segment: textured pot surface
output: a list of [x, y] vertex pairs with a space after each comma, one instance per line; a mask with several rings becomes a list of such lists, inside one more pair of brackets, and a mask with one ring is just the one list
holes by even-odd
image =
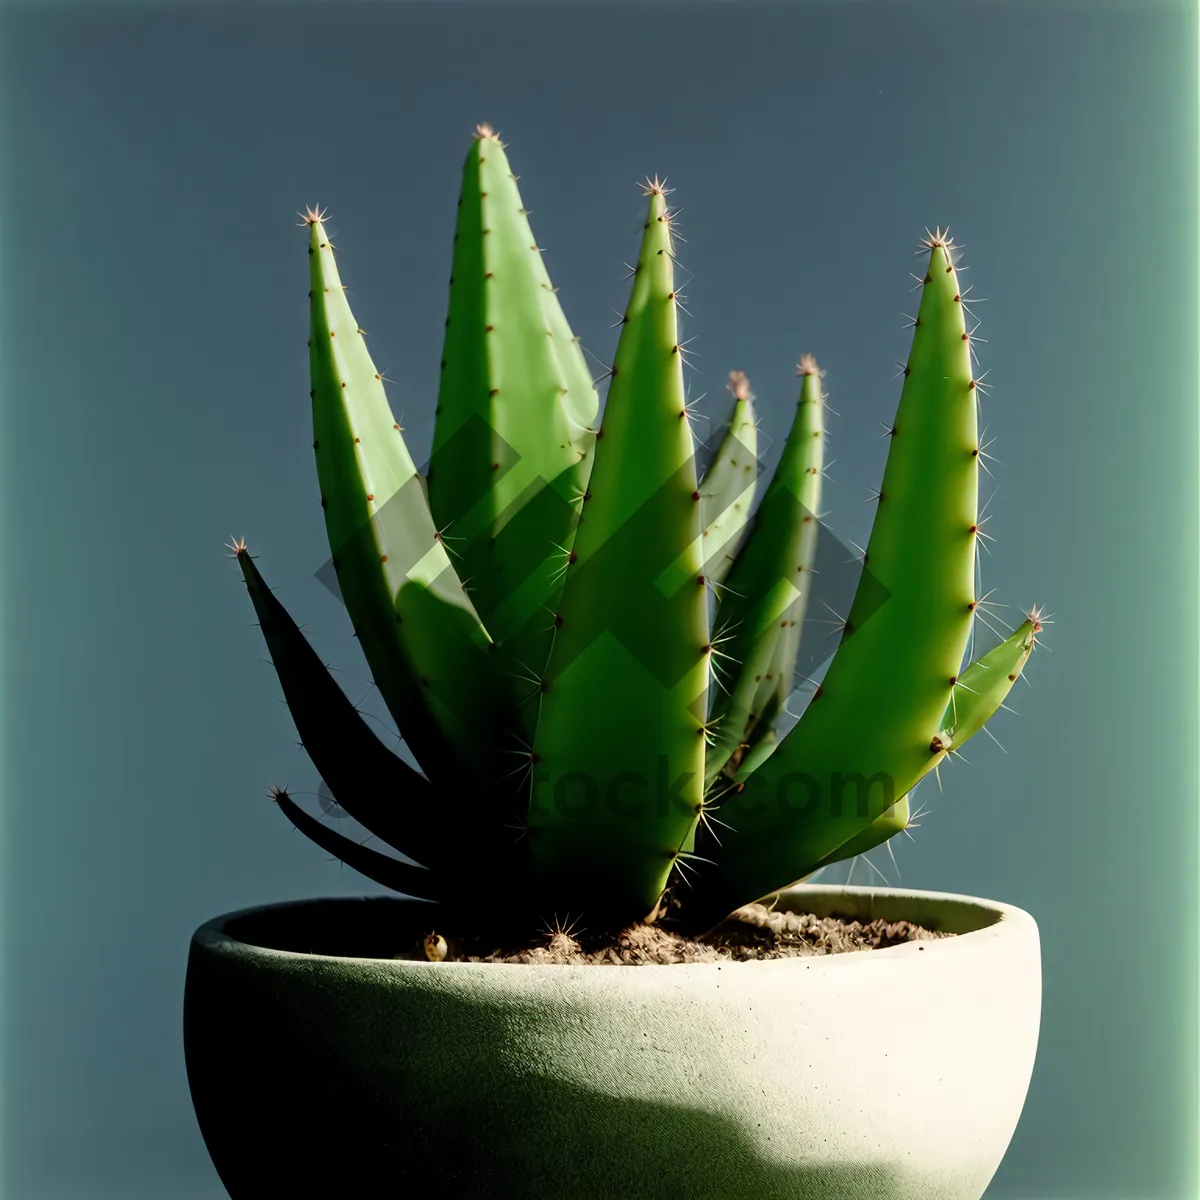
[[626, 967], [435, 963], [356, 956], [429, 921], [428, 906], [392, 897], [306, 901], [243, 911], [208, 922], [192, 937], [183, 1021], [187, 1067], [196, 1113], [213, 1161], [233, 1200], [283, 1196], [487, 1196], [528, 1200], [812, 1198], [828, 1200], [979, 1200], [1007, 1148], [1023, 1105], [1034, 1062], [1040, 1017], [1040, 954], [1036, 923], [1020, 909], [968, 897], [890, 889], [804, 886], [783, 893], [779, 908], [863, 919], [908, 920], [963, 935], [864, 952], [758, 962]]

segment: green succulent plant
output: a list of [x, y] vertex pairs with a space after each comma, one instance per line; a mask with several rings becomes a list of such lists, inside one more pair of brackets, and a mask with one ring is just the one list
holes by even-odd
[[1022, 671], [1044, 619], [1036, 608], [1000, 645], [963, 667], [981, 600], [976, 597], [978, 394], [951, 239], [939, 229], [923, 241], [928, 264], [863, 571], [827, 672], [795, 726], [779, 737], [815, 571], [827, 407], [816, 360], [803, 356], [795, 417], [776, 469], [760, 500], [754, 399], [744, 374], [731, 372], [732, 416], [707, 472], [699, 479], [678, 328], [674, 252], [677, 224], [662, 181], [646, 180], [648, 209], [604, 406], [548, 276], [503, 145], [489, 126], [480, 126], [464, 164], [430, 468], [419, 473], [343, 290], [321, 210], [309, 209], [311, 397], [317, 474], [337, 582], [372, 677], [420, 771], [386, 747], [335, 681], [261, 576], [243, 541], [232, 543], [302, 743], [340, 807], [401, 858], [342, 835], [304, 811], [284, 788], [271, 791], [286, 816], [312, 840], [382, 886], [511, 927], [566, 911], [604, 924], [661, 918], [674, 891], [680, 923], [697, 930], [832, 863], [871, 850], [908, 826], [911, 788], [985, 725]]

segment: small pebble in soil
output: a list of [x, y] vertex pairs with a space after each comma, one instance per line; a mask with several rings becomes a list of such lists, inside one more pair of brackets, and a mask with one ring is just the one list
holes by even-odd
[[447, 940], [435, 931], [431, 931], [423, 940], [423, 950], [426, 957], [429, 961], [440, 962], [446, 959], [448, 952]]

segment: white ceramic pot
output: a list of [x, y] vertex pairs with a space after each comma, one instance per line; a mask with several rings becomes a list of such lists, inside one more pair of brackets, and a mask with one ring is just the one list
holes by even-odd
[[970, 897], [892, 889], [802, 885], [782, 894], [780, 909], [857, 918], [913, 921], [961, 936], [856, 953], [743, 963], [611, 967], [413, 962], [358, 956], [396, 932], [429, 923], [429, 907], [395, 897], [306, 901], [232, 913], [200, 927], [192, 940], [185, 1001], [186, 1061], [197, 1115], [218, 1172], [234, 1200], [281, 1196], [459, 1196], [559, 1200], [654, 1198], [877, 1200], [979, 1200], [1006, 1150], [1023, 1106], [1034, 1062], [1040, 1020], [1040, 953], [1036, 922], [1018, 908]]

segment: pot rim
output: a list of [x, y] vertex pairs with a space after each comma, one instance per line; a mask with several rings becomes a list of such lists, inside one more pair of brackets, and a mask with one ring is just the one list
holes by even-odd
[[[921, 910], [935, 909], [940, 917], [951, 916], [950, 924], [967, 924], [969, 928], [952, 930], [954, 937], [900, 943], [870, 951], [871, 962], [883, 954], [893, 960], [919, 951], [938, 956], [962, 951], [964, 938], [970, 946], [980, 948], [983, 941], [1038, 936], [1037, 922], [1029, 912], [1012, 904], [961, 893], [880, 886], [854, 886], [819, 884], [796, 884], [780, 891], [777, 908], [782, 911], [813, 912], [817, 915], [846, 915], [846, 905], [860, 911], [848, 914], [854, 918], [920, 921]], [[382, 964], [398, 970], [478, 971], [505, 968], [554, 972], [592, 970], [592, 965], [507, 963], [439, 962], [353, 955], [335, 955], [280, 949], [233, 936], [227, 927], [235, 921], [319, 905], [349, 905], [373, 901], [415, 906], [430, 902], [393, 893], [304, 897], [249, 906], [221, 914], [202, 923], [192, 935], [192, 944], [210, 950], [230, 949], [264, 958]], [[861, 958], [857, 952], [736, 962], [738, 969], [810, 969], [818, 962], [826, 966]], [[733, 962], [639, 964], [639, 968], [694, 972], [719, 970]], [[917, 915], [901, 915], [908, 905], [917, 908]], [[896, 915], [874, 912], [880, 906]]]

